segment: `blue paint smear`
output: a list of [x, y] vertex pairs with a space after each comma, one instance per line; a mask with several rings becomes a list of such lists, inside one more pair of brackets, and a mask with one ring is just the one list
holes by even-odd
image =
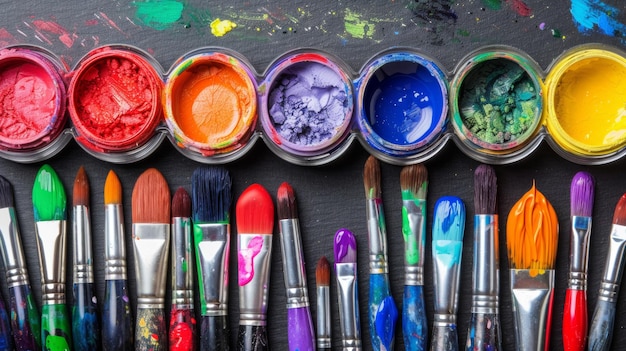
[[463, 241], [465, 222], [465, 207], [463, 202], [460, 198], [453, 196], [444, 196], [437, 201], [435, 205], [433, 224], [433, 241], [440, 240], [446, 240]]
[[395, 329], [398, 313], [397, 308], [393, 299], [391, 296], [387, 296], [380, 304], [375, 319], [375, 324], [376, 330], [380, 339], [381, 346], [380, 350], [392, 350], [392, 345], [394, 341]]
[[621, 38], [624, 42], [626, 33], [626, 25], [616, 19], [621, 15], [619, 9], [602, 1], [594, 0], [572, 0], [570, 12], [579, 31], [584, 34], [593, 31], [598, 31], [603, 34], [611, 36], [615, 36]]

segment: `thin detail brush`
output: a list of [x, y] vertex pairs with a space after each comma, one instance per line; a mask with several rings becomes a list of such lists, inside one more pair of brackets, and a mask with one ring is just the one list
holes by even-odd
[[346, 229], [341, 229], [336, 232], [334, 239], [335, 270], [337, 285], [337, 292], [341, 330], [341, 343], [343, 351], [358, 351], [362, 350], [361, 339], [359, 308], [358, 287], [357, 274], [358, 270], [357, 261], [357, 248], [356, 240], [352, 232]]
[[0, 175], [0, 253], [4, 267], [10, 302], [11, 326], [13, 333], [14, 345], [17, 351], [32, 351], [41, 349], [41, 322], [39, 312], [33, 297], [24, 253], [14, 203], [13, 187], [9, 181]]
[[591, 233], [594, 196], [594, 181], [592, 175], [586, 172], [578, 172], [574, 177], [571, 184], [571, 218], [570, 259], [568, 281], [563, 316], [563, 345], [565, 351], [584, 351], [587, 345], [587, 329], [588, 325], [587, 300], [587, 274], [589, 243]]
[[271, 197], [265, 188], [258, 184], [251, 184], [240, 196], [236, 205], [236, 210], [238, 241], [238, 273], [240, 312], [238, 347], [238, 351], [258, 351], [269, 350], [266, 326], [267, 322], [266, 318], [270, 276], [270, 270], [273, 229], [274, 223], [274, 206]]
[[423, 351], [427, 349], [428, 341], [428, 326], [425, 307], [423, 286], [424, 282], [424, 251], [426, 236], [426, 221], [427, 205], [426, 200], [428, 185], [428, 175], [426, 166], [419, 164], [404, 167], [400, 174], [400, 182], [402, 198], [402, 230], [404, 241], [404, 250], [405, 275], [402, 316], [402, 322], [405, 351]]
[[390, 292], [388, 273], [387, 242], [386, 226], [385, 222], [381, 192], [381, 174], [379, 161], [371, 155], [365, 163], [364, 172], [364, 182], [366, 197], [366, 212], [369, 242], [369, 323], [372, 347], [374, 351], [379, 351], [383, 349], [389, 351], [393, 349], [395, 334], [395, 325], [397, 320], [398, 312]]
[[460, 198], [452, 196], [446, 196], [441, 198], [435, 203], [432, 236], [433, 283], [434, 289], [434, 306], [433, 329], [430, 351], [455, 351], [459, 349], [457, 325], [457, 308], [464, 234], [466, 213], [464, 204]]
[[325, 256], [322, 256], [318, 262], [316, 269], [317, 303], [317, 326], [316, 330], [317, 340], [317, 351], [330, 350], [332, 346], [331, 341], [331, 333], [330, 298], [330, 266], [328, 261]]
[[139, 176], [133, 189], [132, 198], [132, 232], [137, 288], [137, 311], [135, 331], [135, 350], [140, 351], [163, 351], [168, 349], [167, 330], [165, 315], [165, 293], [170, 236], [171, 204], [169, 187], [163, 175], [156, 169], [150, 168]]
[[67, 312], [65, 290], [65, 280], [67, 228], [67, 204], [65, 190], [56, 172], [48, 165], [43, 165], [38, 172], [34, 183], [32, 195], [37, 243], [42, 283], [42, 312], [41, 316], [42, 334], [42, 344], [50, 349], [52, 344], [55, 351], [71, 350], [72, 341], [70, 325], [70, 316]]

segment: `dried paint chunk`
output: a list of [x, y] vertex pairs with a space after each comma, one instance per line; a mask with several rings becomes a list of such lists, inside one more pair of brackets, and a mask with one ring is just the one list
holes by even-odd
[[211, 32], [214, 36], [219, 37], [223, 36], [227, 33], [229, 32], [237, 26], [236, 23], [233, 22], [229, 20], [221, 20], [218, 18], [211, 22], [210, 26], [211, 28]]

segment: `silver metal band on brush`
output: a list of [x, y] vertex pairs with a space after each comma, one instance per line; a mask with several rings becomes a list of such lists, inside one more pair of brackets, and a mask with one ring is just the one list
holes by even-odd
[[600, 285], [599, 295], [598, 298], [605, 301], [616, 303], [624, 267], [624, 250], [626, 246], [626, 226], [614, 224], [611, 232], [608, 255], [605, 266], [604, 275]]
[[230, 248], [230, 225], [217, 223], [194, 223], [193, 228], [195, 238], [200, 238], [197, 243], [196, 248], [196, 257], [202, 279], [199, 282], [200, 286], [200, 290], [206, 310], [205, 316], [226, 316], [228, 313], [228, 277], [225, 275], [228, 270], [228, 260]]
[[189, 309], [193, 309], [193, 276], [194, 270], [192, 250], [193, 244], [191, 230], [191, 222], [189, 218], [173, 217], [172, 220], [171, 257], [172, 287], [172, 304], [176, 304], [178, 308]]
[[[458, 299], [458, 289], [461, 269], [460, 262], [456, 263], [452, 263], [450, 259], [445, 260], [439, 255], [433, 256], [433, 273], [435, 290], [434, 293], [434, 310], [435, 314], [446, 315], [456, 315]], [[458, 252], [449, 254], [460, 259], [461, 255], [462, 246], [458, 245]]]
[[381, 204], [376, 199], [367, 199], [366, 205], [369, 241], [369, 268], [371, 274], [388, 274], [387, 246], [386, 229], [380, 225], [380, 220], [384, 219], [384, 215]]
[[494, 314], [498, 313], [499, 277], [499, 249], [497, 243], [498, 217], [495, 215], [475, 215], [475, 226], [474, 231], [475, 235], [473, 253], [473, 282], [472, 313], [477, 313]]
[[[266, 322], [267, 305], [269, 286], [269, 270], [271, 259], [272, 239], [272, 235], [252, 234], [238, 234], [238, 252], [245, 250], [249, 250], [249, 245], [252, 240], [262, 240], [262, 244], [260, 250], [252, 259], [251, 271], [253, 275], [251, 280], [246, 284], [240, 287], [239, 291], [240, 309], [240, 325], [265, 326]], [[242, 267], [239, 267], [240, 272]]]
[[317, 349], [329, 349], [332, 347], [331, 342], [331, 320], [329, 311], [330, 301], [330, 286], [318, 286], [317, 289]]
[[[425, 232], [425, 219], [423, 216], [422, 209], [416, 205], [415, 200], [402, 200], [403, 207], [406, 211], [407, 228], [410, 230], [407, 232], [403, 230], [403, 235], [405, 235], [405, 253], [411, 251], [413, 248], [408, 246], [413, 245], [418, 249], [418, 263], [411, 265], [407, 263], [405, 258], [405, 285], [419, 286], [424, 285], [423, 269], [424, 261], [424, 246], [423, 244]], [[406, 235], [413, 236], [407, 240]]]
[[93, 260], [91, 248], [92, 247], [91, 238], [91, 229], [88, 206], [73, 206], [73, 228], [72, 232], [73, 244], [73, 264], [74, 268], [73, 273], [73, 284], [89, 283], [93, 283], [94, 279], [93, 274]]
[[137, 287], [137, 308], [164, 308], [165, 285], [169, 250], [170, 224], [152, 223], [133, 223], [133, 243], [135, 263], [135, 271]]
[[359, 319], [358, 300], [357, 268], [355, 263], [335, 263], [340, 317], [342, 337], [343, 350], [361, 350], [360, 320]]
[[66, 246], [66, 226], [67, 222], [64, 220], [52, 220], [50, 221], [39, 221], [35, 223], [40, 266], [42, 286], [42, 300], [43, 304], [65, 304], [65, 268]]
[[15, 211], [13, 207], [0, 208], [0, 233], [1, 247], [0, 254], [4, 265], [8, 288], [29, 284], [26, 262], [19, 234]]
[[573, 216], [571, 221], [572, 223], [572, 232], [570, 244], [570, 267], [568, 279], [568, 286], [570, 289], [581, 290], [586, 290], [587, 286], [587, 275], [588, 251], [592, 220], [591, 217], [577, 216]]
[[109, 204], [105, 206], [105, 214], [104, 233], [105, 237], [104, 258], [104, 272], [105, 280], [127, 280], [127, 274], [126, 251], [125, 244], [125, 236], [122, 205], [118, 204]]
[[309, 306], [308, 292], [307, 288], [306, 273], [304, 269], [304, 261], [299, 222], [297, 218], [292, 219], [284, 219], [279, 221], [280, 228], [282, 261], [283, 267], [284, 278], [287, 296], [287, 308], [297, 308]]

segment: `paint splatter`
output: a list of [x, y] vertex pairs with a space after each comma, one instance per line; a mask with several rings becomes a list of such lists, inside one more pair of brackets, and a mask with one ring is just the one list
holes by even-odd
[[[532, 15], [532, 9], [522, 0], [504, 0], [509, 6], [513, 10], [519, 15], [524, 17], [528, 17]], [[500, 10], [502, 7], [502, 0], [482, 0], [483, 5], [487, 8], [491, 10]]]
[[430, 44], [440, 46], [451, 38], [455, 37], [455, 32], [454, 27], [457, 21], [458, 17], [453, 8], [453, 2], [449, 0], [425, 1], [415, 0], [410, 0], [406, 7], [416, 16], [413, 22], [420, 27], [425, 29], [428, 36], [428, 40]]
[[572, 0], [570, 12], [579, 31], [584, 34], [596, 31], [606, 35], [619, 37], [625, 40], [626, 30], [626, 25], [618, 20], [620, 13], [619, 9], [602, 1], [596, 0]]
[[132, 3], [136, 8], [135, 16], [140, 23], [157, 30], [163, 30], [169, 28], [174, 23], [180, 19], [185, 6], [181, 2], [172, 0], [159, 0], [157, 1], [144, 1], [142, 2], [136, 1]]
[[52, 44], [51, 36], [56, 36], [59, 41], [64, 44], [67, 48], [71, 48], [77, 36], [75, 33], [71, 33], [66, 29], [59, 24], [53, 21], [38, 20], [34, 20], [32, 24], [37, 35], [40, 39], [48, 43], [48, 44]]
[[14, 44], [16, 44], [19, 42], [9, 31], [4, 28], [0, 28], [0, 46], [6, 46]]
[[349, 9], [345, 9], [344, 23], [345, 29], [348, 34], [353, 37], [361, 39], [367, 38], [372, 39], [374, 33], [376, 29], [375, 23], [363, 18], [362, 15]]
[[223, 20], [223, 21], [218, 18], [213, 21], [212, 21], [210, 25], [212, 34], [217, 37], [221, 37], [225, 35], [225, 34], [229, 32], [237, 26], [236, 23], [233, 22], [229, 20]]

